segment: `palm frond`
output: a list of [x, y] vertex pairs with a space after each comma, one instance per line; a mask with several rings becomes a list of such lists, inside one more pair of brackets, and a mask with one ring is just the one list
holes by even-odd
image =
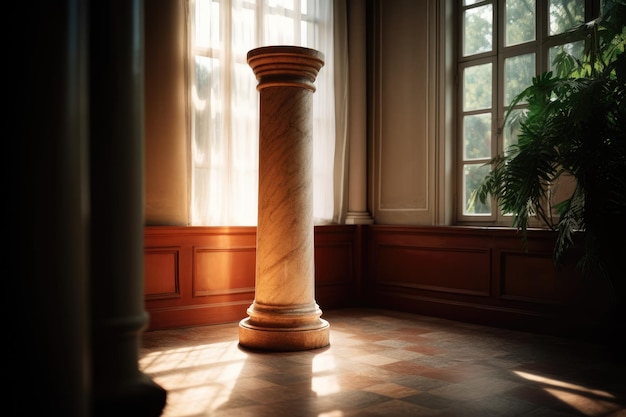
[[[558, 263], [575, 241], [574, 236], [580, 232], [584, 237], [584, 254], [579, 263], [582, 271], [598, 270], [607, 271], [611, 269], [606, 257], [619, 257], [624, 244], [615, 249], [611, 247], [616, 231], [612, 224], [618, 225], [622, 234], [626, 227], [626, 88], [626, 2], [622, 0], [610, 0], [605, 3], [605, 13], [602, 17], [573, 29], [572, 37], [585, 33], [589, 39], [582, 61], [563, 55], [555, 73], [545, 72], [535, 77], [530, 85], [515, 97], [508, 108], [504, 124], [517, 122], [517, 142], [488, 163], [492, 169], [471, 197], [484, 203], [491, 195], [501, 211], [513, 215], [513, 226], [521, 230], [524, 243], [531, 219], [538, 218], [548, 227], [558, 232], [553, 256]], [[553, 207], [549, 205], [551, 186], [564, 174], [573, 177], [576, 185], [571, 195]], [[522, 103], [525, 107], [523, 114], [517, 111]]]

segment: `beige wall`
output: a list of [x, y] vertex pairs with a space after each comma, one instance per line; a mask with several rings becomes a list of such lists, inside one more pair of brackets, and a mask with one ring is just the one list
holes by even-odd
[[161, 0], [145, 2], [145, 170], [145, 224], [150, 225], [161, 225], [184, 226], [189, 224], [188, 204], [189, 186], [189, 148], [186, 109], [187, 96], [185, 87], [186, 69], [186, 40], [185, 25], [186, 11], [185, 0]]
[[372, 99], [371, 103], [370, 138], [371, 161], [370, 203], [376, 224], [434, 225], [447, 223], [442, 204], [448, 201], [449, 187], [438, 174], [445, 155], [445, 124], [440, 124], [438, 110], [442, 104], [442, 58], [437, 35], [441, 24], [440, 1], [377, 0], [371, 30], [373, 62], [370, 62]]

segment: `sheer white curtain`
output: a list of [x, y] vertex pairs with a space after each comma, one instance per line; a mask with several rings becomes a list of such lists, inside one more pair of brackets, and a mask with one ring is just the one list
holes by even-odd
[[[258, 177], [258, 111], [259, 94], [256, 89], [257, 80], [246, 61], [248, 51], [257, 47], [273, 45], [296, 45], [317, 49], [325, 55], [325, 64], [317, 77], [313, 111], [314, 125], [313, 135], [314, 145], [314, 216], [317, 224], [334, 222], [341, 217], [342, 203], [339, 197], [344, 193], [336, 189], [343, 184], [343, 162], [345, 155], [345, 108], [336, 109], [336, 89], [345, 90], [345, 74], [336, 79], [335, 71], [347, 72], [345, 25], [334, 19], [345, 20], [345, 0], [340, 0], [339, 14], [335, 10], [339, 5], [336, 0], [190, 0], [190, 79], [192, 87], [191, 101], [192, 155], [191, 178], [191, 225], [220, 226], [257, 225]], [[345, 106], [344, 100], [340, 98], [338, 106]], [[338, 96], [344, 98], [345, 91]]]

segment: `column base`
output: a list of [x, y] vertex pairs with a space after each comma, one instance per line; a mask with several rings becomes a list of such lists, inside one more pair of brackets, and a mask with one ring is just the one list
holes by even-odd
[[373, 224], [374, 220], [368, 212], [354, 212], [348, 211], [346, 217], [345, 224]]
[[325, 347], [329, 345], [329, 331], [330, 325], [326, 320], [320, 319], [316, 327], [308, 326], [304, 329], [300, 328], [287, 328], [265, 327], [254, 325], [250, 323], [250, 318], [245, 318], [239, 324], [239, 343], [242, 347], [256, 350], [279, 351], [299, 351], [317, 349]]

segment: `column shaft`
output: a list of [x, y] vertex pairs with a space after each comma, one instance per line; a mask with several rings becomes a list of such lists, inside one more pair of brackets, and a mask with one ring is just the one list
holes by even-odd
[[[312, 178], [312, 124], [309, 115], [312, 98], [311, 91], [296, 87], [279, 87], [264, 90], [261, 104], [260, 119], [271, 123], [262, 123], [260, 127], [259, 158], [259, 197], [257, 239], [257, 277], [262, 277], [264, 284], [257, 287], [255, 298], [257, 304], [291, 306], [312, 301], [314, 297], [314, 259], [313, 234], [314, 228], [312, 208], [313, 189]], [[279, 118], [284, 123], [276, 123]]]
[[323, 63], [323, 55], [318, 51], [300, 47], [279, 46], [259, 48], [249, 52], [248, 61], [257, 76], [260, 95], [259, 163], [259, 189], [255, 300], [248, 310], [249, 317], [241, 321], [239, 335], [240, 344], [245, 347], [267, 350], [305, 350], [323, 347], [329, 344], [329, 324], [320, 317], [322, 313], [315, 300], [313, 193], [312, 96], [314, 89], [313, 83]]

